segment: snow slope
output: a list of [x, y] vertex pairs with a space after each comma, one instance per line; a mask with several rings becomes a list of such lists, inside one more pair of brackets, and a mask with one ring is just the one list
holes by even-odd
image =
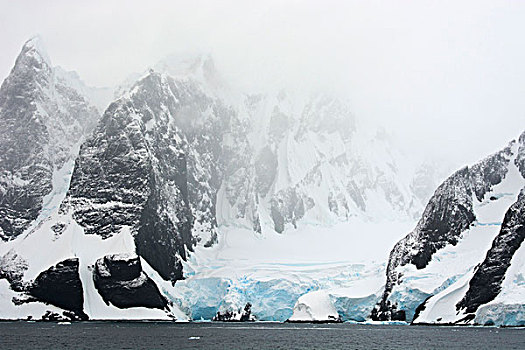
[[[413, 263], [397, 267], [396, 272], [401, 276], [398, 283], [394, 285], [388, 300], [399, 308], [406, 311], [406, 316], [409, 321], [417, 314], [414, 323], [454, 323], [462, 321], [467, 315], [464, 310], [458, 310], [457, 305], [462, 300], [469, 289], [469, 284], [478, 265], [484, 261], [487, 252], [500, 232], [503, 220], [508, 208], [516, 202], [521, 190], [525, 184], [525, 180], [521, 174], [516, 161], [521, 151], [519, 143], [515, 142], [511, 149], [512, 155], [507, 165], [507, 169], [502, 181], [492, 187], [486, 192], [481, 200], [473, 193], [472, 198], [472, 206], [475, 220], [470, 226], [460, 234], [456, 244], [449, 244], [433, 254], [431, 259], [424, 268], [418, 269]], [[479, 310], [480, 314], [489, 314], [493, 304], [510, 297], [509, 304], [518, 300], [524, 301], [518, 289], [512, 292], [507, 288], [495, 300]], [[518, 278], [521, 258], [519, 251], [515, 254], [512, 267], [506, 272], [514, 277], [508, 277], [505, 282], [507, 286]], [[475, 322], [486, 323], [487, 316], [479, 316]], [[503, 307], [498, 310], [504, 314], [499, 314], [496, 318], [505, 317]], [[415, 310], [422, 304], [420, 311]], [[491, 312], [494, 313], [494, 305]]]
[[[80, 278], [82, 282], [84, 298], [84, 310], [90, 319], [163, 319], [170, 320], [177, 316], [184, 321], [187, 317], [175, 308], [169, 314], [162, 310], [150, 309], [141, 307], [122, 309], [106, 304], [95, 288], [92, 270], [97, 259], [104, 255], [122, 254], [135, 255], [135, 247], [133, 239], [128, 229], [122, 229], [120, 233], [105, 240], [96, 235], [86, 235], [83, 229], [68, 215], [62, 215], [58, 213], [58, 208], [55, 208], [50, 216], [45, 220], [33, 231], [19, 237], [0, 246], [0, 256], [8, 257], [12, 256], [16, 257], [15, 263], [10, 265], [4, 262], [2, 266], [4, 271], [14, 273], [21, 269], [22, 283], [28, 284], [37, 277], [42, 270], [69, 258], [78, 258], [80, 262], [79, 270]], [[25, 318], [31, 316], [36, 319], [40, 319], [48, 310], [60, 314], [63, 310], [48, 304], [38, 303], [33, 303], [17, 305], [7, 302], [4, 306], [9, 313], [2, 313], [1, 318]], [[2, 293], [22, 299], [27, 299], [25, 293], [8, 290], [8, 285], [2, 284]], [[64, 224], [65, 229], [59, 233], [50, 228], [58, 223]]]
[[525, 297], [525, 245], [522, 244], [518, 251], [514, 255], [511, 265], [507, 271], [503, 282], [501, 291], [494, 300], [480, 307], [477, 312], [474, 321], [479, 324], [512, 325], [525, 326], [525, 307], [524, 303]]

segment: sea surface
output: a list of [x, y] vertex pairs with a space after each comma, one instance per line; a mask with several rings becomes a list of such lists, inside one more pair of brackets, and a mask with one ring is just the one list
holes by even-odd
[[448, 327], [388, 325], [326, 324], [230, 323], [185, 323], [151, 322], [81, 322], [68, 324], [41, 322], [0, 322], [0, 349], [99, 349], [103, 350], [118, 349], [475, 349], [525, 349], [525, 329], [513, 328]]

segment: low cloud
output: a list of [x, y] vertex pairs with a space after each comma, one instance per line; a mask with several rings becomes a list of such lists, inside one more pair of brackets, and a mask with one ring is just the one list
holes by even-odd
[[394, 131], [406, 149], [423, 150], [451, 159], [459, 165], [474, 161], [501, 147], [525, 128], [525, 48], [523, 36], [525, 29], [525, 3], [500, 1], [288, 1], [135, 1], [94, 1], [84, 2], [0, 1], [0, 37], [3, 53], [0, 58], [0, 75], [6, 77], [23, 42], [38, 32], [43, 37], [54, 64], [77, 71], [87, 83], [97, 86], [117, 85], [131, 73], [144, 70], [169, 54], [200, 51], [211, 53], [223, 75], [239, 88], [254, 91], [287, 87], [294, 89], [326, 90], [349, 99], [358, 118], [368, 120]]

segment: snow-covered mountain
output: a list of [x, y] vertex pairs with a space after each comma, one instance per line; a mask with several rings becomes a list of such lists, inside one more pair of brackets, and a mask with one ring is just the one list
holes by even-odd
[[[61, 306], [68, 300], [78, 303], [68, 287], [56, 294], [56, 288], [51, 281], [58, 276], [52, 269], [31, 281], [23, 281], [24, 271], [29, 268], [27, 263], [12, 246], [19, 246], [21, 242], [38, 230], [40, 225], [57, 210], [67, 191], [71, 174], [80, 145], [101, 118], [98, 110], [110, 96], [107, 89], [97, 89], [86, 86], [74, 72], [68, 72], [59, 67], [53, 67], [40, 38], [36, 36], [25, 43], [10, 74], [0, 87], [0, 195], [0, 239], [4, 241], [1, 245], [0, 271], [2, 302], [11, 305], [2, 309], [6, 318], [25, 316], [24, 312], [12, 315], [12, 299], [3, 293], [16, 295], [20, 293]], [[58, 268], [66, 276], [72, 272], [73, 261], [64, 261]], [[31, 249], [38, 251], [43, 247], [38, 240], [33, 240]], [[54, 255], [53, 247], [49, 246], [50, 250], [42, 250], [40, 254]], [[50, 266], [41, 266], [38, 262], [32, 267], [43, 271]], [[82, 305], [74, 310], [81, 314]], [[34, 254], [28, 253], [29, 258]]]
[[342, 319], [364, 320], [380, 295], [387, 251], [419, 214], [443, 174], [430, 162], [420, 161], [398, 151], [388, 131], [365, 128], [344, 100], [328, 95], [282, 91], [261, 94], [245, 93], [231, 89], [217, 73], [210, 56], [168, 58], [133, 82], [124, 82], [119, 95], [100, 117], [94, 106], [104, 105], [103, 91], [95, 91], [82, 84], [75, 75], [53, 67], [36, 39], [26, 43], [10, 76], [5, 81], [0, 92], [2, 127], [2, 174], [2, 240], [0, 244], [0, 318], [4, 318], [177, 319], [213, 319], [218, 313], [236, 318], [247, 314], [246, 307], [251, 304], [249, 319], [284, 321], [294, 315], [294, 304], [305, 293], [320, 291], [325, 301], [334, 299]]
[[240, 217], [248, 220], [256, 231], [275, 231], [281, 233], [287, 228], [297, 227], [297, 222], [301, 220], [314, 224], [329, 225], [357, 216], [371, 219], [416, 216], [428, 194], [423, 194], [421, 199], [412, 188], [417, 186], [416, 168], [407, 169], [403, 156], [393, 148], [386, 132], [380, 130], [368, 135], [365, 130], [360, 129], [347, 104], [336, 98], [324, 95], [294, 96], [282, 92], [275, 95], [253, 95], [245, 97], [241, 111], [248, 116], [249, 126], [248, 142], [252, 153], [250, 164], [237, 170], [224, 184], [218, 204], [218, 221], [227, 224], [235, 221]]
[[468, 323], [510, 325], [522, 325], [524, 321], [524, 257], [521, 245], [525, 237], [523, 222], [525, 179], [525, 132], [516, 141], [512, 141], [507, 147], [476, 164], [459, 170], [440, 185], [429, 202], [416, 228], [396, 244], [390, 255], [387, 270], [387, 280], [382, 300], [371, 316], [376, 320], [405, 320], [417, 323]]
[[0, 173], [0, 237], [3, 241], [12, 239], [23, 233], [38, 217], [47, 215], [50, 207], [59, 204], [61, 199], [55, 198], [59, 187], [68, 185], [61, 183], [63, 174], [70, 172], [80, 144], [95, 126], [100, 114], [85, 94], [98, 95], [97, 102], [104, 100], [104, 92], [86, 87], [75, 74], [53, 66], [44, 50], [40, 39], [36, 37], [26, 42], [10, 74], [0, 88]]

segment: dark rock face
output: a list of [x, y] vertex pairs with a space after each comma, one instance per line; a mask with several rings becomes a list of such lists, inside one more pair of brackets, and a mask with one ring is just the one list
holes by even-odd
[[515, 161], [516, 165], [520, 171], [521, 175], [525, 178], [525, 132], [523, 132], [520, 137], [519, 140], [519, 144], [520, 144], [517, 157]]
[[12, 289], [18, 292], [22, 292], [26, 289], [22, 280], [24, 274], [28, 267], [27, 261], [25, 260], [12, 249], [0, 258], [0, 279], [5, 279], [9, 282]]
[[249, 321], [252, 320], [251, 311], [251, 307], [252, 307], [251, 303], [247, 303], [244, 308], [240, 321], [243, 322]]
[[27, 289], [30, 294], [38, 300], [73, 312], [82, 319], [88, 319], [83, 310], [83, 305], [84, 301], [82, 284], [80, 278], [78, 270], [79, 266], [79, 262], [77, 258], [65, 260], [39, 274], [39, 275]]
[[13, 69], [0, 88], [0, 164], [0, 238], [4, 240], [12, 239], [22, 233], [41, 212], [44, 197], [51, 192], [53, 172], [63, 166], [67, 160], [74, 156], [73, 145], [79, 142], [93, 127], [98, 119], [98, 112], [66, 80], [62, 79], [40, 48], [39, 40], [35, 38], [26, 43], [17, 59]]
[[42, 205], [41, 200], [51, 189], [52, 166], [48, 158], [44, 156], [44, 145], [48, 143], [49, 136], [44, 122], [37, 114], [37, 107], [33, 102], [39, 98], [39, 86], [48, 86], [51, 69], [47, 63], [31, 45], [25, 45], [10, 75], [3, 83], [0, 89], [0, 133], [3, 137], [0, 141], [0, 172], [1, 176], [0, 199], [0, 236], [5, 240], [17, 236], [37, 217]]
[[525, 239], [525, 189], [523, 189], [517, 201], [506, 212], [500, 232], [494, 240], [490, 249], [487, 253], [486, 258], [477, 269], [469, 284], [469, 288], [465, 296], [457, 305], [457, 310], [466, 309], [466, 313], [472, 313], [476, 311], [480, 305], [490, 302], [498, 295], [501, 290], [501, 285], [505, 277], [505, 273], [510, 265], [512, 258]]
[[271, 116], [269, 128], [269, 140], [271, 143], [278, 144], [283, 138], [288, 130], [290, 126], [290, 122], [287, 115], [281, 112], [277, 106], [275, 106]]
[[379, 310], [373, 317], [379, 320], [385, 317], [389, 319], [392, 314], [392, 308], [387, 301], [395, 284], [399, 283], [400, 277], [396, 269], [399, 265], [414, 264], [418, 270], [426, 267], [435, 252], [449, 245], [456, 245], [460, 236], [476, 219], [473, 209], [472, 197], [474, 196], [481, 201], [487, 192], [495, 185], [501, 182], [507, 173], [512, 154], [511, 145], [471, 167], [466, 167], [456, 172], [441, 185], [440, 185], [427, 205], [422, 216], [415, 229], [395, 245], [390, 254], [387, 270], [387, 278], [384, 295], [379, 305]]
[[113, 255], [109, 255], [97, 260], [94, 268], [93, 275], [95, 286], [105, 302], [109, 305], [110, 303], [119, 308], [142, 307], [162, 309], [166, 308], [168, 304], [167, 300], [163, 297], [156, 285], [143, 271], [139, 257], [133, 257]]
[[306, 211], [306, 206], [305, 201], [295, 188], [291, 188], [279, 192], [271, 199], [271, 214], [274, 224], [275, 231], [279, 233], [283, 233], [286, 223], [291, 223], [295, 228], [298, 220], [303, 217]]
[[[41, 320], [44, 321], [54, 322], [61, 321], [73, 321], [86, 320], [84, 319], [79, 317], [73, 313], [71, 312], [65, 311], [61, 314], [63, 315], [53, 312], [49, 311], [45, 311], [47, 312], [42, 316]], [[29, 315], [28, 320], [30, 320], [33, 318]]]
[[230, 310], [222, 313], [218, 311], [216, 315], [213, 319], [213, 321], [230, 322], [244, 322], [255, 321], [254, 317], [251, 313], [251, 309], [252, 305], [248, 302], [242, 311], [236, 312]]
[[415, 310], [414, 317], [413, 316], [413, 321], [414, 321], [418, 318], [421, 313], [422, 312], [426, 309], [426, 305], [428, 301], [432, 296], [431, 294], [430, 296], [425, 299]]
[[216, 238], [216, 224], [215, 209], [216, 195], [228, 163], [221, 162], [225, 156], [225, 150], [222, 144], [223, 135], [230, 129], [231, 111], [206, 95], [194, 83], [177, 81], [152, 72], [133, 87], [129, 95], [118, 100], [110, 105], [93, 135], [82, 147], [73, 172], [70, 188], [62, 208], [63, 212], [71, 208], [73, 217], [85, 230], [85, 234], [96, 234], [106, 238], [118, 233], [123, 227], [129, 227], [134, 236], [138, 254], [144, 258], [164, 279], [174, 281], [182, 278], [182, 268], [180, 259], [186, 259], [186, 249], [192, 251], [195, 243], [202, 238], [212, 241]]
[[263, 196], [267, 194], [271, 187], [274, 182], [277, 172], [277, 168], [278, 164], [277, 157], [271, 149], [271, 148], [267, 146], [262, 149], [259, 153], [256, 160], [255, 164], [256, 184], [257, 189], [258, 193], [262, 194]]
[[385, 321], [397, 321], [406, 322], [406, 312], [403, 310], [397, 310], [397, 306], [395, 304], [391, 304], [389, 300], [385, 303], [385, 307], [381, 307], [381, 305], [377, 305], [373, 310], [372, 308], [371, 316], [372, 320], [384, 322]]
[[404, 310], [400, 310], [392, 312], [392, 315], [391, 320], [394, 321], [400, 321], [405, 322], [406, 320], [406, 315]]

